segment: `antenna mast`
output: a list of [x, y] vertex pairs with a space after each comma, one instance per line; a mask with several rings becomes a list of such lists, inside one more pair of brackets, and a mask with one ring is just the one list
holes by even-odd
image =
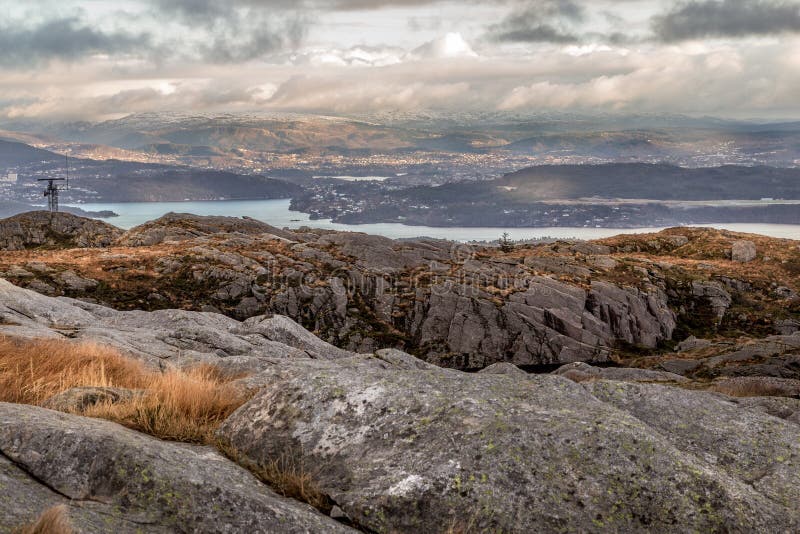
[[[68, 155], [65, 155], [66, 169], [66, 178], [41, 178], [36, 181], [48, 181], [47, 186], [44, 192], [44, 196], [48, 198], [48, 208], [51, 213], [57, 213], [59, 210], [59, 192], [65, 190], [69, 189], [69, 160]], [[66, 185], [65, 187], [55, 184], [59, 181], [66, 181]]]

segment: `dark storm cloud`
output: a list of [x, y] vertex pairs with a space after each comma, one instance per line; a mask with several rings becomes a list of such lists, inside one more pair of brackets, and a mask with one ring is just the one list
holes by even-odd
[[498, 42], [544, 42], [565, 43], [579, 41], [578, 36], [564, 28], [564, 22], [581, 22], [584, 17], [584, 11], [582, 6], [573, 0], [537, 0], [513, 11], [504, 19], [500, 23], [490, 26], [488, 34], [491, 39]]
[[202, 58], [213, 63], [245, 62], [256, 59], [270, 53], [299, 46], [305, 36], [307, 29], [307, 23], [302, 18], [293, 18], [282, 22], [281, 32], [275, 32], [269, 29], [268, 21], [256, 24], [254, 28], [243, 29], [236, 23], [220, 35], [213, 36], [211, 43], [200, 47]]
[[742, 37], [752, 35], [765, 35], [789, 32], [800, 32], [800, 2], [758, 0], [709, 0], [705, 1], [693, 1], [680, 4], [673, 11], [653, 19], [653, 31], [661, 41], [669, 42], [708, 37]]
[[508, 28], [492, 31], [493, 39], [499, 42], [541, 42], [564, 43], [571, 43], [579, 41], [578, 36], [570, 33], [565, 33], [548, 24], [539, 24], [535, 25]]
[[107, 33], [82, 24], [77, 18], [63, 18], [46, 21], [30, 27], [16, 24], [0, 28], [0, 65], [14, 67], [34, 66], [54, 59], [70, 61], [74, 61], [92, 54], [109, 54], [146, 53], [152, 49], [149, 35], [145, 34], [134, 35], [120, 32]]
[[159, 16], [166, 16], [192, 29], [202, 29], [205, 34], [201, 42], [192, 48], [201, 55], [200, 59], [215, 63], [243, 62], [259, 58], [264, 55], [299, 46], [307, 34], [311, 21], [310, 17], [296, 9], [301, 5], [284, 0], [261, 1], [255, 0], [242, 0], [227, 2], [215, 0], [153, 0]]

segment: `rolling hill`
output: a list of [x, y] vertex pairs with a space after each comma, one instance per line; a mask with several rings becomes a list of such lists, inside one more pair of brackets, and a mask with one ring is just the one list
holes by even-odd
[[[64, 201], [76, 200], [85, 201], [170, 201], [226, 199], [266, 199], [289, 198], [299, 193], [300, 188], [293, 184], [280, 180], [257, 175], [248, 175], [212, 170], [200, 170], [187, 167], [122, 161], [113, 159], [104, 160], [70, 159], [70, 170], [73, 188], [61, 194]], [[46, 150], [38, 149], [18, 142], [0, 141], [0, 171], [13, 168], [20, 174], [20, 183], [6, 191], [5, 200], [30, 202], [30, 191], [25, 189], [25, 184], [40, 177], [61, 176], [65, 173], [63, 156]]]

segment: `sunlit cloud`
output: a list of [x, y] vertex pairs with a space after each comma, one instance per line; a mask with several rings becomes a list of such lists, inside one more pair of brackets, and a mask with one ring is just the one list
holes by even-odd
[[501, 0], [493, 2], [433, 0], [303, 2], [244, 0], [223, 3], [210, 0], [132, 0], [112, 2], [74, 0], [22, 3], [0, 0], [7, 14], [0, 36], [0, 116], [98, 120], [122, 114], [150, 111], [207, 112], [281, 110], [332, 113], [425, 109], [533, 111], [579, 109], [589, 112], [642, 111], [728, 115], [797, 116], [797, 89], [800, 85], [800, 2], [785, 0], [696, 0], [681, 2], [650, 0]]

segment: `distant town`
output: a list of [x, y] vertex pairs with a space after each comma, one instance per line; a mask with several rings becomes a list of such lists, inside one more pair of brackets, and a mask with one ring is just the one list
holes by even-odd
[[[448, 120], [446, 128], [435, 122], [393, 120], [383, 126], [374, 117], [367, 120], [310, 116], [262, 117], [245, 115], [218, 117], [136, 115], [107, 123], [48, 125], [47, 133], [0, 131], [0, 199], [18, 210], [24, 205], [44, 204], [38, 180], [66, 175], [64, 155], [70, 156], [71, 185], [63, 195], [64, 203], [292, 198], [292, 209], [309, 214], [311, 218], [352, 224], [380, 222], [441, 226], [560, 226], [605, 227], [656, 226], [722, 221], [799, 222], [797, 200], [797, 187], [764, 195], [763, 180], [795, 181], [793, 171], [800, 163], [800, 125], [731, 122], [670, 117], [600, 119], [593, 121], [507, 118]], [[556, 178], [541, 184], [535, 171], [523, 186], [505, 182], [506, 177], [527, 169], [562, 169]], [[669, 182], [675, 169], [706, 169], [679, 188]], [[692, 183], [711, 178], [726, 186], [696, 198]], [[588, 168], [587, 182], [577, 198], [565, 187]], [[742, 205], [691, 204], [699, 200], [746, 200], [759, 202]], [[746, 169], [757, 169], [742, 182], [724, 184], [727, 175], [734, 181]], [[606, 191], [598, 185], [611, 182], [623, 175], [619, 189]]]

